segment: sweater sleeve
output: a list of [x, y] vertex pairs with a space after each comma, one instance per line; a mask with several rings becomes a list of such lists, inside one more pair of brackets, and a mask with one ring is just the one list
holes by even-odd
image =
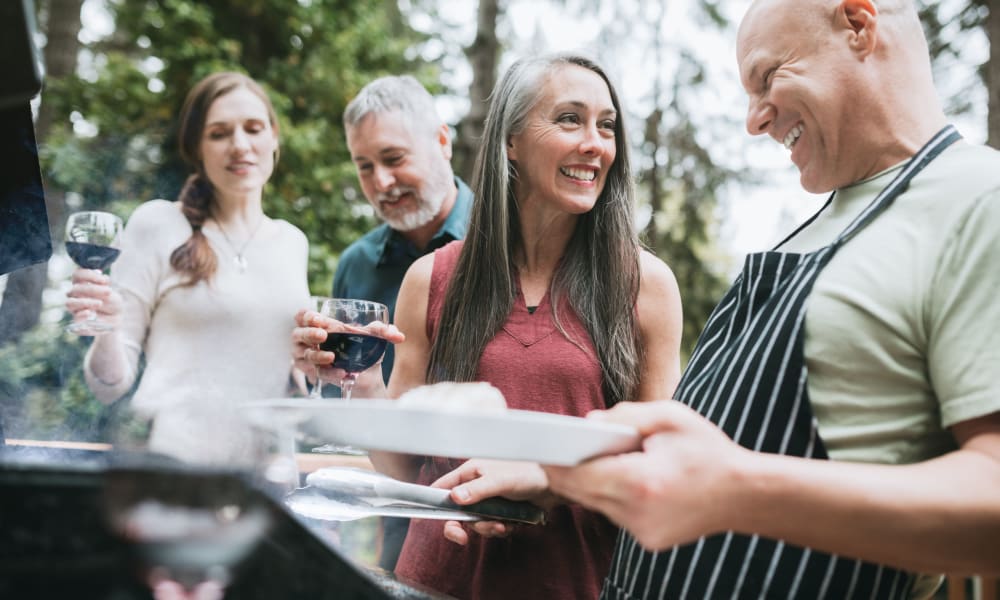
[[122, 296], [122, 309], [119, 334], [123, 344], [127, 363], [124, 377], [118, 381], [106, 382], [99, 379], [93, 371], [95, 345], [89, 349], [84, 362], [84, 374], [88, 386], [97, 398], [104, 402], [112, 402], [128, 392], [138, 377], [140, 360], [152, 315], [164, 276], [170, 269], [169, 260], [171, 252], [190, 235], [190, 228], [174, 203], [163, 200], [153, 200], [138, 207], [131, 216], [122, 234], [121, 255], [111, 268], [112, 284]]

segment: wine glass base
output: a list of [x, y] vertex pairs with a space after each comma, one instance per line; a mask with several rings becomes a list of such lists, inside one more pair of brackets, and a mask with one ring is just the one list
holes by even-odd
[[72, 322], [66, 327], [66, 331], [81, 336], [96, 336], [105, 334], [113, 331], [114, 327], [110, 324], [99, 321], [91, 320]]
[[154, 600], [222, 600], [225, 595], [225, 584], [213, 580], [201, 581], [189, 586], [184, 585], [179, 582], [168, 579], [161, 579], [150, 582], [150, 588], [153, 593]]
[[324, 444], [324, 445], [312, 448], [312, 453], [323, 454], [357, 456], [367, 456], [368, 452], [363, 449], [348, 445], [334, 444]]

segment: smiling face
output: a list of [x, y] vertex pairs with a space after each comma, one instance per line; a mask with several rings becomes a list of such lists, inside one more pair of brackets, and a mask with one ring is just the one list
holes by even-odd
[[347, 144], [356, 168], [363, 193], [381, 219], [398, 231], [413, 231], [433, 221], [441, 211], [446, 199], [457, 192], [450, 164], [451, 152], [450, 139], [445, 125], [431, 131], [396, 111], [369, 114], [347, 131]]
[[521, 205], [544, 204], [572, 214], [581, 214], [593, 208], [604, 187], [609, 169], [614, 162], [616, 154], [615, 133], [618, 116], [607, 85], [600, 75], [588, 69], [575, 65], [565, 65], [556, 68], [544, 81], [539, 100], [527, 115], [523, 128], [511, 137], [508, 144], [508, 157], [515, 164], [517, 175], [515, 193]]
[[836, 25], [839, 21], [829, 19], [832, 3], [824, 0], [759, 0], [750, 8], [740, 27], [737, 44], [737, 56], [741, 80], [750, 100], [746, 126], [751, 135], [767, 134], [786, 147], [799, 170], [802, 186], [812, 193], [822, 193], [858, 181], [872, 174], [872, 164], [878, 160], [865, 151], [859, 140], [871, 134], [860, 122], [864, 94], [858, 73], [860, 67], [859, 54], [850, 47], [850, 28]]
[[245, 87], [236, 87], [231, 91], [215, 99], [208, 109], [198, 149], [198, 153], [204, 172], [219, 194], [243, 194], [261, 190], [273, 172], [275, 153], [278, 146], [278, 136], [270, 120], [268, 109], [263, 100]]

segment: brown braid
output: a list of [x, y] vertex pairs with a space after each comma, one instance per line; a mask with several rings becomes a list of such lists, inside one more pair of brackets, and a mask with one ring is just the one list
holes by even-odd
[[186, 285], [192, 285], [201, 280], [210, 280], [217, 268], [217, 258], [202, 230], [203, 223], [211, 216], [213, 196], [211, 184], [202, 176], [196, 173], [189, 176], [179, 195], [182, 212], [192, 227], [192, 235], [181, 245], [172, 252], [170, 260], [171, 266], [178, 271], [190, 275]]

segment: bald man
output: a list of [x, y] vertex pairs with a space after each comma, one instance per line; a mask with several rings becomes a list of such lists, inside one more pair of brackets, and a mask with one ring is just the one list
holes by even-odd
[[[644, 438], [642, 451], [591, 461], [574, 468], [545, 468], [551, 491], [602, 512], [624, 528], [602, 597], [618, 600], [656, 598], [918, 598], [931, 596], [941, 577], [921, 573], [1000, 574], [1000, 300], [1000, 153], [963, 142], [943, 114], [933, 85], [927, 46], [912, 2], [900, 0], [759, 0], [750, 6], [738, 32], [738, 65], [749, 100], [747, 128], [751, 135], [767, 135], [787, 148], [807, 191], [832, 193], [827, 206], [772, 251], [748, 256], [744, 270], [710, 317], [672, 401], [622, 404], [595, 417], [636, 426]], [[484, 478], [457, 487], [451, 497], [468, 503], [505, 489]]]

